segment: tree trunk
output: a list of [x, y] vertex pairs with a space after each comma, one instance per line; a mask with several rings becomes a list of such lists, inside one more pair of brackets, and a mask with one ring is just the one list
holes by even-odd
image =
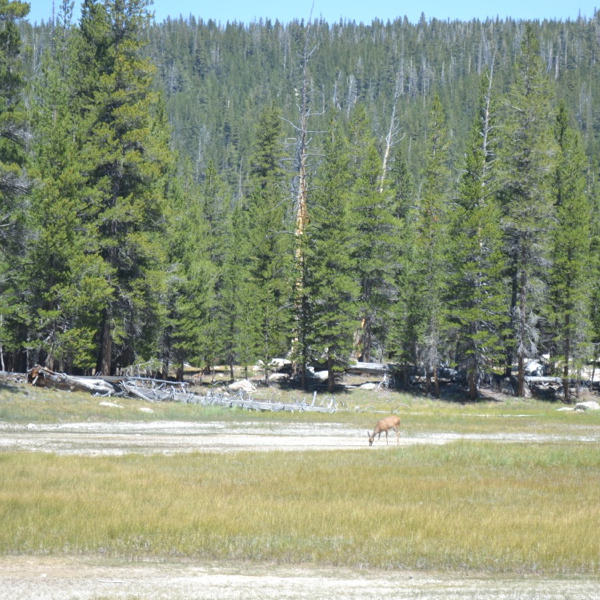
[[102, 334], [101, 354], [100, 363], [99, 374], [107, 376], [111, 375], [112, 359], [112, 339], [110, 317], [108, 311], [105, 311], [103, 323]]
[[476, 375], [474, 372], [470, 372], [469, 375], [469, 396], [471, 401], [475, 401], [477, 399], [478, 389], [477, 391]]
[[334, 392], [335, 382], [334, 372], [333, 367], [334, 367], [333, 360], [331, 356], [329, 356], [328, 359], [328, 390], [329, 394]]
[[521, 267], [519, 291], [519, 317], [520, 321], [519, 326], [518, 372], [517, 393], [518, 397], [525, 397], [525, 361], [524, 350], [527, 322], [526, 312], [528, 299], [527, 298], [528, 275], [525, 267], [526, 263], [525, 256], [525, 248], [523, 240], [520, 247], [521, 262]]
[[[570, 348], [570, 336], [567, 332], [567, 338], [565, 341], [565, 356], [564, 358], [565, 362], [563, 372], [563, 379], [564, 399], [566, 403], [570, 402], [569, 374]], [[566, 315], [565, 330], [569, 333], [570, 321], [570, 316], [569, 314]]]
[[517, 397], [524, 397], [525, 385], [524, 359], [522, 354], [523, 353], [519, 353], [518, 360], [517, 386]]

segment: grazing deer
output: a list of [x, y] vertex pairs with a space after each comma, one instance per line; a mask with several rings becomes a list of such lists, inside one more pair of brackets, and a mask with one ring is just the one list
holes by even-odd
[[380, 438], [382, 432], [385, 432], [386, 436], [386, 442], [389, 446], [388, 435], [388, 430], [393, 429], [396, 433], [397, 441], [397, 445], [399, 445], [399, 427], [402, 420], [397, 416], [393, 415], [380, 420], [377, 424], [372, 434], [368, 432], [369, 445], [371, 446], [373, 442], [376, 435]]

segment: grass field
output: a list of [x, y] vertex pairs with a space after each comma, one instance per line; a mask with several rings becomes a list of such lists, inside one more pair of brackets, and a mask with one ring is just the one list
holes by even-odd
[[[0, 554], [71, 554], [92, 553], [133, 558], [180, 557], [394, 569], [466, 570], [489, 573], [531, 573], [600, 576], [600, 449], [597, 444], [563, 441], [531, 445], [464, 441], [442, 446], [415, 446], [368, 451], [287, 452], [106, 457], [61, 456], [18, 452], [0, 452]], [[516, 400], [468, 405], [409, 397], [392, 392], [348, 395], [347, 410], [333, 414], [260, 414], [176, 404], [151, 405], [155, 413], [142, 413], [140, 401], [117, 399], [123, 409], [108, 409], [91, 396], [7, 386], [0, 390], [0, 421], [12, 423], [78, 421], [113, 419], [205, 420], [276, 419], [373, 425], [380, 412], [397, 408], [403, 418], [403, 431], [566, 433], [580, 436], [600, 430], [600, 414], [556, 412], [560, 405]]]

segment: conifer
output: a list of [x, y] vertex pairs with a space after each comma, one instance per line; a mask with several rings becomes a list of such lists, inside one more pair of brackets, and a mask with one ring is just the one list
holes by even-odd
[[507, 370], [511, 369], [514, 356], [517, 360], [517, 396], [524, 396], [526, 359], [537, 356], [539, 345], [540, 320], [548, 261], [549, 237], [554, 210], [551, 188], [555, 157], [555, 145], [552, 127], [554, 121], [551, 102], [552, 92], [539, 52], [539, 41], [531, 25], [527, 23], [518, 59], [516, 80], [509, 93], [503, 131], [503, 147], [501, 155], [502, 181], [501, 197], [503, 214], [502, 221], [505, 237], [509, 275], [512, 283], [510, 312], [512, 333], [508, 347]]
[[586, 193], [586, 178], [587, 160], [583, 152], [579, 136], [570, 125], [566, 106], [561, 102], [557, 117], [555, 131], [558, 153], [553, 187], [556, 211], [556, 223], [553, 229], [551, 254], [552, 262], [549, 285], [550, 312], [549, 317], [553, 340], [553, 362], [559, 366], [562, 375], [565, 402], [570, 400], [570, 378], [574, 366], [580, 366], [587, 355], [590, 329], [589, 318], [590, 276], [590, 234], [591, 208]]
[[157, 352], [161, 312], [160, 297], [164, 289], [164, 266], [166, 257], [161, 239], [165, 229], [165, 198], [173, 161], [169, 146], [169, 128], [157, 94], [153, 87], [154, 68], [143, 54], [143, 28], [148, 22], [147, 0], [85, 0], [82, 10], [79, 55], [84, 71], [80, 77], [78, 106], [87, 123], [88, 142], [83, 153], [88, 165], [88, 184], [94, 189], [89, 202], [93, 209], [91, 216], [97, 229], [100, 254], [109, 269], [107, 280], [113, 291], [103, 310], [97, 370], [105, 375], [111, 372], [119, 365], [125, 366]]
[[348, 213], [350, 208], [349, 184], [351, 179], [347, 144], [337, 123], [333, 122], [324, 147], [325, 157], [320, 169], [312, 204], [311, 219], [307, 232], [305, 289], [308, 300], [308, 317], [310, 321], [307, 338], [312, 360], [325, 364], [328, 372], [328, 391], [333, 392], [336, 374], [344, 369], [349, 363], [352, 353], [357, 311], [356, 301], [359, 291], [358, 283], [355, 277], [355, 260], [352, 255], [353, 233]]
[[457, 361], [460, 369], [466, 371], [471, 401], [477, 398], [479, 381], [486, 370], [490, 371], [499, 361], [503, 347], [501, 343], [506, 325], [508, 312], [502, 232], [500, 228], [500, 213], [497, 201], [497, 137], [495, 104], [492, 95], [492, 77], [489, 72], [482, 77], [479, 105], [473, 125], [457, 198], [451, 221], [451, 279], [448, 298], [450, 319], [457, 346]]
[[419, 347], [420, 359], [425, 369], [428, 392], [432, 374], [434, 378], [434, 395], [439, 398], [439, 384], [438, 371], [442, 360], [446, 325], [446, 316], [444, 306], [448, 282], [449, 240], [448, 236], [450, 179], [448, 147], [449, 143], [444, 110], [439, 97], [435, 96], [431, 106], [428, 127], [420, 196], [418, 202], [416, 221], [415, 258], [415, 283], [421, 292], [419, 303], [413, 307], [420, 312], [415, 320], [419, 323]]

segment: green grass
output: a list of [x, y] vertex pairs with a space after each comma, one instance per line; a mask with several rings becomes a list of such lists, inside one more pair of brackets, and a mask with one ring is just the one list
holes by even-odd
[[[28, 424], [33, 423], [178, 420], [185, 421], [248, 421], [303, 422], [307, 423], [332, 422], [345, 423], [367, 429], [371, 428], [382, 415], [396, 410], [402, 419], [402, 431], [407, 434], [430, 432], [475, 433], [511, 432], [576, 434], [583, 435], [587, 429], [596, 430], [600, 425], [600, 411], [583, 413], [557, 412], [561, 404], [511, 398], [501, 402], [490, 401], [464, 404], [423, 398], [393, 391], [374, 392], [357, 390], [336, 394], [336, 398], [344, 403], [335, 414], [314, 413], [258, 412], [171, 402], [149, 403], [129, 398], [102, 398], [79, 392], [72, 393], [23, 385], [0, 385], [0, 422]], [[255, 396], [283, 401], [309, 399], [312, 395], [297, 391], [284, 391], [273, 388], [259, 390]], [[112, 402], [123, 408], [103, 406], [102, 402]], [[153, 412], [143, 412], [142, 408], [151, 408]]]
[[285, 452], [106, 458], [94, 458], [17, 453], [0, 453], [0, 553], [100, 553], [116, 556], [188, 557], [363, 567], [468, 570], [493, 573], [600, 574], [600, 449], [590, 444], [499, 444], [461, 442], [441, 447], [414, 446], [383, 451], [289, 453]]

